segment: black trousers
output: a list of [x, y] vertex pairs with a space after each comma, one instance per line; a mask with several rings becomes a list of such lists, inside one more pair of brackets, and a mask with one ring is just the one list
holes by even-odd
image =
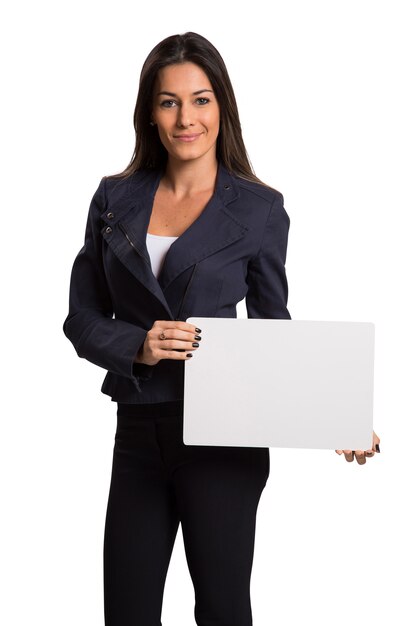
[[181, 522], [186, 558], [195, 593], [194, 615], [198, 626], [252, 626], [250, 582], [254, 551], [256, 513], [260, 497], [269, 475], [269, 448], [205, 446], [187, 446], [182, 441], [183, 414], [182, 401], [143, 405], [118, 405], [112, 472], [106, 516], [104, 538], [104, 609], [106, 626], [161, 626], [162, 601], [167, 572], [179, 524]]

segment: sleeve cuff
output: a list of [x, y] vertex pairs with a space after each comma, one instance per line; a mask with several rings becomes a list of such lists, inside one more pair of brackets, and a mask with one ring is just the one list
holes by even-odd
[[134, 363], [132, 368], [132, 372], [133, 376], [138, 378], [140, 380], [149, 380], [152, 376], [154, 369], [155, 365], [149, 365], [141, 363]]

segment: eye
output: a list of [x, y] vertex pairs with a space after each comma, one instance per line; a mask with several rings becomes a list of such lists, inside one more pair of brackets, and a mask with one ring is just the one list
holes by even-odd
[[172, 108], [171, 105], [171, 103], [175, 103], [175, 101], [173, 100], [165, 100], [161, 102], [161, 106], [165, 108]]
[[204, 97], [199, 97], [201, 98], [197, 98], [197, 101], [206, 101], [204, 102], [200, 102], [200, 104], [206, 104], [210, 101], [209, 99]]

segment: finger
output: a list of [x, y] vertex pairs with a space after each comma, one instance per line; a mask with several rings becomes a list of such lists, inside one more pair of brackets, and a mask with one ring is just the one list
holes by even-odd
[[336, 453], [340, 455], [344, 453], [343, 452], [342, 450], [335, 450]]
[[365, 451], [365, 456], [368, 457], [373, 457], [375, 453], [372, 449], [369, 449]]
[[175, 350], [187, 351], [193, 351], [199, 348], [199, 342], [184, 341], [176, 339], [165, 339], [159, 341], [159, 349], [164, 352]]
[[171, 336], [182, 337], [186, 340], [192, 340], [195, 336], [200, 334], [203, 331], [195, 326], [187, 323], [182, 322], [180, 326], [175, 326], [172, 332]]
[[356, 450], [354, 452], [358, 464], [361, 465], [365, 464], [366, 462], [365, 454], [363, 450]]
[[201, 329], [190, 323], [179, 320], [158, 320], [155, 324], [156, 326], [165, 328], [178, 328], [190, 332], [201, 332]]
[[[191, 332], [188, 330], [180, 329], [175, 327], [173, 328], [165, 328], [163, 332], [164, 332], [165, 339], [160, 339], [160, 329], [157, 329], [156, 336], [159, 341], [165, 341], [168, 339], [173, 339], [193, 342], [202, 338], [193, 331]], [[199, 337], [199, 339], [195, 338]]]
[[373, 442], [372, 449], [378, 453], [380, 453], [379, 442], [380, 444], [380, 439], [377, 434], [373, 430]]
[[343, 450], [343, 453], [344, 451], [346, 461], [351, 462], [352, 462], [354, 458], [353, 451], [351, 450]]
[[178, 350], [172, 349], [174, 350], [161, 350], [161, 356], [157, 355], [160, 360], [164, 359], [185, 360], [190, 360], [193, 356], [192, 351], [187, 349], [185, 350]]

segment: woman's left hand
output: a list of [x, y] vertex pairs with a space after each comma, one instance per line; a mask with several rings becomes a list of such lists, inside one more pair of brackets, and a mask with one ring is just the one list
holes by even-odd
[[366, 463], [366, 458], [370, 458], [374, 456], [375, 452], [380, 452], [379, 447], [380, 439], [373, 430], [373, 440], [372, 449], [364, 451], [362, 450], [336, 450], [334, 451], [340, 455], [345, 453], [345, 460], [351, 463], [356, 455], [357, 463], [361, 465]]

